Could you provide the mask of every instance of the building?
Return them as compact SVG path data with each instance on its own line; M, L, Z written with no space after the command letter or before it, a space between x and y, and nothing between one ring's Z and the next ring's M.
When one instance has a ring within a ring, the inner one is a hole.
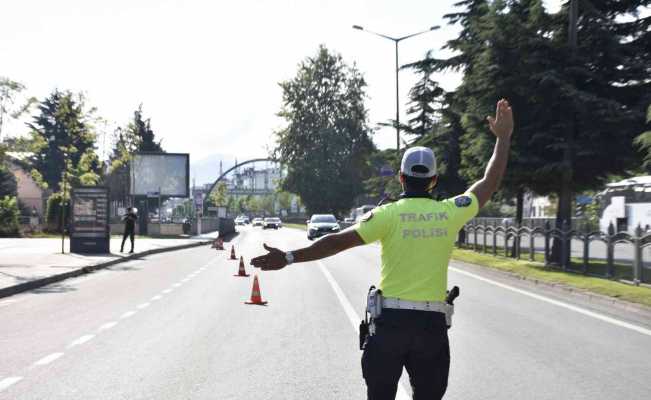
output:
M30 171L25 168L18 159L13 158L8 161L8 168L15 177L17 185L17 197L20 203L27 208L31 209L37 216L44 216L46 200L48 196L44 189L41 188L32 177Z

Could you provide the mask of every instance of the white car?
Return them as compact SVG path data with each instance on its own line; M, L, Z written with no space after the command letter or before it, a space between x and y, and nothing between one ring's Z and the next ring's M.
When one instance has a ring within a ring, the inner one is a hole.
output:
M263 224L263 219L261 218L254 218L252 221L252 226L262 226Z
M334 215L330 214L314 214L307 222L307 236L310 241L321 236L327 235L327 234L339 232L341 228L337 220Z
M234 221L236 225L244 225L249 224L249 220L248 217L244 216L238 216Z
M282 227L282 223L280 219L278 218L272 217L268 217L270 218L264 218L263 226L262 224L263 229L269 229L274 228L272 229L277 229Z

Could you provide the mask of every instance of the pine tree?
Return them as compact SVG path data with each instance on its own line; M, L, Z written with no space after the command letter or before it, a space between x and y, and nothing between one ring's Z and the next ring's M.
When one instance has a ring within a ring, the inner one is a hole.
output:
M84 97L80 95L75 96L70 91L62 92L55 90L51 95L38 104L38 113L28 125L31 129L29 144L33 153L29 160L37 175L42 177L44 183L50 188L56 191L60 189L64 170L69 184L87 184L99 181L99 162L95 153L95 135L92 123L92 114L94 110L87 110Z
M143 120L142 104L140 104L138 108L134 113L133 119L129 124L127 129L136 140L137 146L136 151L145 152L163 152L161 144L162 140L156 141L155 139L155 135L151 127L151 123L150 119Z

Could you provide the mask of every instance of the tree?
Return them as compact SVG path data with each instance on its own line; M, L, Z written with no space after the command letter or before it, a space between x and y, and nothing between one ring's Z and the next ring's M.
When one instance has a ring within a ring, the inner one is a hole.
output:
M426 54L425 58L419 62L409 64L403 67L412 69L420 78L409 91L409 102L407 107L408 123L404 130L408 134L414 136L418 139L432 132L439 121L440 113L439 111L445 92L431 77L435 70L431 49Z
M69 184L81 184L96 183L99 179L100 168L99 161L95 152L95 135L92 123L92 115L95 109L87 109L83 95L74 95L70 91L62 92L55 90L50 96L39 103L38 108L39 112L28 125L31 130L28 142L32 152L29 162L35 171L33 175L42 178L44 185L56 191L60 190L64 171Z
M366 84L360 72L353 66L348 66L339 54L331 52L322 45L314 56L307 58L299 64L297 74L293 79L280 83L283 93L283 103L279 116L285 119L287 126L275 133L277 143L272 155L287 165L287 175L282 183L283 190L298 194L311 212L343 212L351 207L355 198L363 192L362 181L364 177L367 156L373 147L367 122L367 111L364 106Z
M4 198L6 196L16 196L17 184L16 180L13 174L9 169L7 164L8 160L6 153L8 149L7 145L0 142L0 198Z
M224 207L228 205L230 196L228 194L228 190L226 185L224 182L220 182L216 187L209 195L207 201L207 206L219 206Z
M651 173L651 104L647 110L647 125L649 130L644 132L635 138L635 144L645 153L643 166L647 173Z
M503 195L521 197L524 187L541 194L558 193L557 227L571 217L572 191L588 190L599 186L608 173L620 173L635 165L638 159L631 145L632 138L643 130L644 106L648 105L651 91L651 53L648 48L650 17L629 21L622 16L633 14L649 1L619 1L609 0L582 2L578 28L578 47L568 44L568 5L555 15L546 14L541 0L481 1L470 0L457 3L465 10L447 16L451 22L462 24L460 36L446 46L460 53L449 59L436 62L439 68L464 69L464 80L456 92L462 104L462 123L466 132L462 138L462 174L469 180L478 179L492 151L492 138L485 127L485 116L491 112L496 100L501 97L507 97L515 110L516 126L509 169L504 181Z
M151 120L149 119L143 120L142 104L140 104L138 108L134 113L133 119L126 128L135 139L136 146L136 151L145 152L163 152L161 144L162 140L156 141L154 132L151 128Z
M19 210L17 200L15 196L5 196L0 198L0 237L7 236L16 236L19 232Z
M26 89L25 85L5 77L0 77L0 141L2 141L3 130L6 120L6 115L13 119L16 119L26 112L28 112L32 105L38 101L33 97L25 98L22 94Z

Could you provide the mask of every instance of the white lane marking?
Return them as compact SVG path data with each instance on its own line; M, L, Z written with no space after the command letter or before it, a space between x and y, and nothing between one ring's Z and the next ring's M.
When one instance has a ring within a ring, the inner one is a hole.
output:
M23 379L23 377L16 376L14 377L8 377L1 380L0 381L0 391L2 391Z
M151 299L151 301L157 301L161 299L162 299L162 295L155 295L157 296L153 296Z
M184 283L190 280L190 279L191 278L187 277L185 278L180 282Z
M174 289L166 289L162 291L162 293L167 294L171 293L173 290Z
M47 356L46 356L39 360L34 363L35 366L39 366L46 365L54 361L64 355L64 353L59 352L57 353L53 353Z
M143 303L137 306L138 309L142 309L146 308L150 306L150 303L148 302L144 302L146 303Z
M76 346L81 345L91 340L96 336L92 334L88 334L90 335L85 335L80 337L72 342L68 345L68 348L71 348Z
M337 297L354 330L357 331L361 319L355 312L353 307L345 295L343 291L329 271L321 261L317 261L320 269L331 286ZM395 400L409 400L409 396L403 386L399 382Z
M621 327L632 330L651 337L651 330L643 327L619 320L579 307L560 301L556 300L540 295L521 289L516 288L463 270L453 267L448 268L453 271L499 287L508 290L554 305L571 310L584 315Z
M125 313L119 318L124 319L128 318L136 314L136 311L129 311Z
M181 286L183 284L181 283L176 283L172 285L173 287L177 288Z
M99 327L98 330L101 331L108 330L112 328L117 325L117 322L113 321L106 323Z

